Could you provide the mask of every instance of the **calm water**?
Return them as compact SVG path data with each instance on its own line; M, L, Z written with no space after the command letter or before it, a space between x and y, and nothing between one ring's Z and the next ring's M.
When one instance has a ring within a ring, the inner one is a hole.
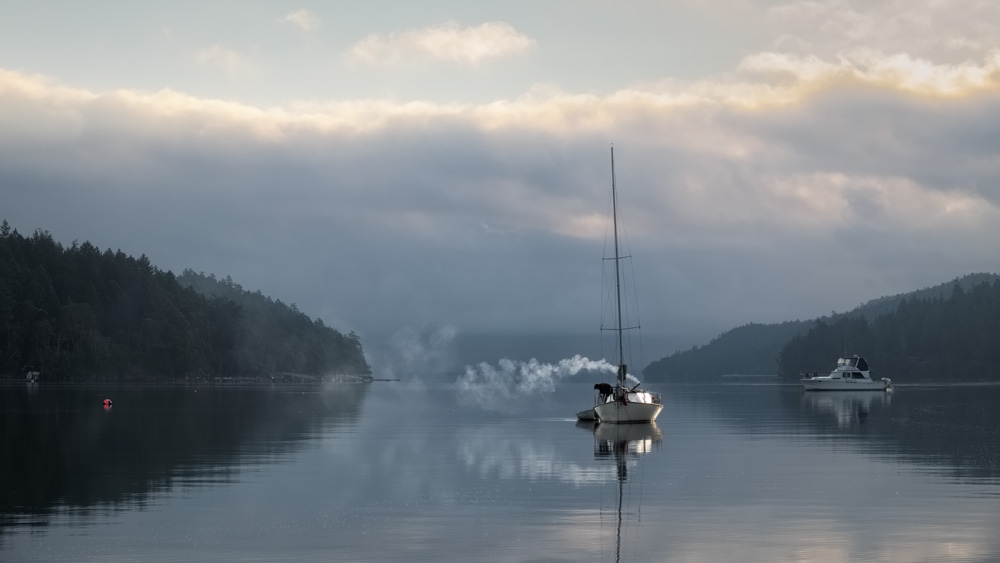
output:
M656 425L629 427L579 425L571 414L592 401L588 377L561 382L557 394L543 393L516 400L466 402L447 386L405 381L323 389L179 389L0 387L0 561L514 561L816 561L1000 561L1000 387L898 387L894 394L805 394L794 386L744 385L662 387L666 406ZM109 411L100 404L108 396L115 402Z

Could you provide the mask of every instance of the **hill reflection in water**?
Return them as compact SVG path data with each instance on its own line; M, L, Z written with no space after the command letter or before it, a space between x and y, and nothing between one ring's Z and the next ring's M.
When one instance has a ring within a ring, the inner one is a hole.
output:
M368 385L344 385L305 389L287 388L108 388L19 386L0 390L0 439L0 483L9 484L0 493L0 527L18 524L43 527L53 511L68 511L83 517L94 511L130 510L143 507L158 495L180 487L189 489L228 483L238 478L242 467L276 462L307 438L355 423L368 390ZM113 407L105 409L102 400L113 396Z

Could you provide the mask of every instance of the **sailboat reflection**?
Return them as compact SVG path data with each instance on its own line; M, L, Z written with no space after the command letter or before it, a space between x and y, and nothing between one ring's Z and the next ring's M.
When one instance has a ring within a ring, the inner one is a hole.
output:
M866 423L873 408L887 408L891 403L892 394L880 391L867 391L845 392L831 391L823 393L804 393L802 401L811 411L827 415L833 415L836 419L839 427L846 428Z
M626 500L625 485L629 478L629 469L635 467L640 461L640 456L659 449L663 434L655 422L625 425L617 424L594 424L581 421L577 423L577 427L594 430L594 455L596 460L614 460L617 471L617 493L615 543L615 563L621 562L623 514L628 515L623 509ZM632 515L638 516L638 506Z

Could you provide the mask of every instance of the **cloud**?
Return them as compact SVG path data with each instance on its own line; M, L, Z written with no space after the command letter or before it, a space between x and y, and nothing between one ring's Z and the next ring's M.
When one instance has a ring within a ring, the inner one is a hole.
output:
M198 65L217 67L232 76L243 76L255 73L257 69L253 63L244 55L219 43L217 43L209 47L203 49L195 55L195 61Z
M307 9L299 9L288 13L284 16L283 21L291 23L295 25L302 31L307 32L317 29L321 23L317 15Z
M957 64L939 64L903 53L889 55L869 49L861 49L840 56L835 60L825 60L815 56L801 57L784 53L765 52L746 57L738 67L742 71L766 74L785 75L811 90L815 90L830 82L849 81L896 89L917 94L935 96L964 95L974 92L996 89L1000 84L1000 49L994 49L986 55L981 63L967 61Z
M439 61L460 65L477 66L493 60L523 54L536 46L535 40L519 32L510 24L500 21L488 22L475 26L463 27L453 20L440 25L385 35L373 34L364 38L351 48L348 54L348 60L353 63L390 66L417 63L428 61Z
M726 25L737 26L742 33L749 33L763 42L763 50L773 50L801 56L808 55L829 58L861 48L888 53L906 53L913 57L953 63L972 58L977 58L997 46L996 37L1000 36L1000 4L975 0L958 0L947 2L932 0L881 0L877 2L852 2L848 0L798 0L777 3L766 0L747 0L739 2L721 0L702 0L691 5L693 9L710 14L713 19Z
M46 228L63 240L79 239L147 255L164 269L187 268L226 275L336 322L335 326L393 333L399 326L454 326L459 330L581 330L594 325L609 180L608 143L616 140L617 170L630 244L636 260L646 327L710 323L721 329L751 321L774 321L844 310L872 297L923 287L972 271L993 269L1000 250L1000 137L993 118L1000 110L995 53L973 62L950 63L872 52L837 59L770 52L749 56L734 72L695 81L667 81L624 88L606 95L569 93L543 85L517 98L482 104L443 104L366 99L295 103L266 109L171 91L88 91L42 76L0 70L0 204L19 231ZM855 274L830 276L833 263Z

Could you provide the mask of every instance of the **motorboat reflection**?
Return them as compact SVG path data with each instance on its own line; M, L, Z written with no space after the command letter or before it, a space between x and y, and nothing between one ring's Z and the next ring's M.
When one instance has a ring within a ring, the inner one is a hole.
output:
M833 415L839 427L845 428L866 423L873 408L887 408L891 403L892 394L879 390L876 391L836 392L820 393L803 393L802 401L811 411L825 415Z

